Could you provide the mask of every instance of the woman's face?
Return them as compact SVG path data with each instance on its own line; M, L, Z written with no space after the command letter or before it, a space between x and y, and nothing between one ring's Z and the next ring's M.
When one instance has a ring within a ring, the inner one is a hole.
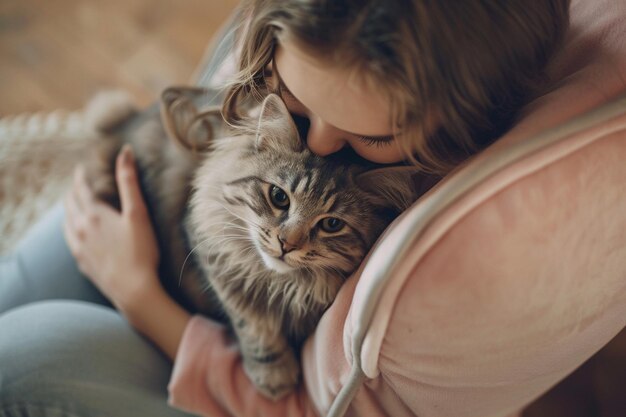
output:
M294 118L303 117L309 119L309 129L302 132L306 137L307 145L311 151L321 156L325 156L338 151L346 146L352 147L361 157L377 163L393 163L405 159L397 137L393 137L389 103L380 93L355 77L346 69L330 67L308 55L291 43L284 42L276 47L274 58L274 65L278 76L275 81L281 83L282 98Z

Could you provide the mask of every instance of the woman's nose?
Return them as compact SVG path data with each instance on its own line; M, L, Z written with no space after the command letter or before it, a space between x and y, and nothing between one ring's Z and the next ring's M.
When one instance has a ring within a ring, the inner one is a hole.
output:
M338 151L344 147L346 143L345 132L344 132L321 120L311 119L309 128L307 134L307 146L312 152L320 156L325 156Z

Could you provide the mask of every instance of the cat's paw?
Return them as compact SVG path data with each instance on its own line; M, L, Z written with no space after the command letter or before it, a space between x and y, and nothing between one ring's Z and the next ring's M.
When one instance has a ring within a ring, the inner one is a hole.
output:
M287 350L277 355L268 355L264 357L244 357L244 368L248 376L260 392L265 396L275 401L292 391L298 384L300 376L300 366L292 350Z

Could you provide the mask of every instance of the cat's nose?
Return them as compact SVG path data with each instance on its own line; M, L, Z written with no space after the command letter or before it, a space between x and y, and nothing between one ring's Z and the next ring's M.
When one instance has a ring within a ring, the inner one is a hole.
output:
M278 236L278 238L283 254L285 254L297 249L298 245L297 244L293 244L289 242L283 237Z

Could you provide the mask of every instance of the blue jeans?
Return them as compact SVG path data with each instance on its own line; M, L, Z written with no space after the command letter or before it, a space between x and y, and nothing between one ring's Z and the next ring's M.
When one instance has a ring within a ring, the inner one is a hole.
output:
M11 254L0 257L0 417L102 416L123 417L190 416L167 405L167 385L172 367L171 361L148 340L134 330L89 280L80 273L65 241L62 230L64 211L60 200L48 213L33 226Z

